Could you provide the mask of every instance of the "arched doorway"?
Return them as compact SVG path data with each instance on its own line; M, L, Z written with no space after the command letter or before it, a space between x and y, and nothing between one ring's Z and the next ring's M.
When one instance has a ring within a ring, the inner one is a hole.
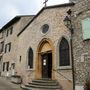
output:
M43 79L47 78L52 79L53 77L53 69L52 71L53 67L53 49L52 45L49 40L45 39L43 39L40 43L38 47L38 51L36 63L36 75L35 73L36 77L35 75L36 79Z

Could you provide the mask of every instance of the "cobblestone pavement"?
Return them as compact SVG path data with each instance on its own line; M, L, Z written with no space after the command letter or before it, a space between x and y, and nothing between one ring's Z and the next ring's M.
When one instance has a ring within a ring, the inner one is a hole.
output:
M0 77L0 90L22 90L20 87L20 85L14 84L10 82L11 81L7 79L3 77L4 78Z

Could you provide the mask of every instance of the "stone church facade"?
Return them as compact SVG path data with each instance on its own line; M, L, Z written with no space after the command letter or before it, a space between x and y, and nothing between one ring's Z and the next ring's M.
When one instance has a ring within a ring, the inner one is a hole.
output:
M90 10L89 12L90 5L90 1L88 0L84 0L82 1L78 0L74 0L75 4L74 3L70 3L52 6L45 7L40 10L35 16L31 15L32 16L22 16L16 17L4 26L1 30L0 36L1 36L0 40L1 44L1 51L0 55L1 59L1 63L0 66L2 67L1 74L3 76L7 76L9 77L13 75L17 75L21 76L23 84L27 84L32 82L34 80L48 79L52 80L56 80L62 88L62 90L84 90L84 89L85 80L89 77L90 69L90 40L89 42L90 36L90 32L88 31L89 25L88 25L90 18ZM70 18L72 23L73 35L70 31L64 24L64 20L67 15L67 11L71 10L71 14ZM8 30L12 30L13 28L13 32ZM6 35L10 33L10 36ZM3 46L3 51L2 49Z
M20 31L19 35L18 33L19 43L18 47L19 45L18 57L22 57L21 63L19 62L17 63L18 65L17 72L22 75L24 83L32 81L34 79L42 79L43 77L47 78L51 78L53 80L58 80L62 86L66 90L68 88L70 89L68 90L72 90L72 73L71 60L70 51L69 56L70 62L68 63L70 64L66 63L67 65L65 66L62 65L60 68L59 56L60 52L59 51L60 47L60 43L64 38L68 45L69 50L70 48L70 33L65 26L63 21L67 11L73 4L68 4L65 6L66 5L59 6L55 6L43 8L37 15L34 19L22 33ZM33 68L28 66L28 55L30 49L32 49L33 53ZM51 68L51 71L49 71L43 65L47 63L49 64L48 67ZM45 58L49 58L52 60L49 62L45 61L43 61L47 59ZM44 73L45 72L47 71L51 73L49 73L50 76ZM47 32L42 30L45 28L49 29L48 30ZM45 68L46 71L43 72L42 72L43 71L41 70ZM66 85L62 84L64 83L68 83ZM19 67L21 70L18 69ZM27 44L28 42L28 45L25 45ZM43 56L46 55L45 57ZM45 74L46 76L43 75ZM26 44L24 44L25 42ZM25 54L26 52L27 54ZM46 15L48 16L45 16ZM25 73L27 74L24 74Z

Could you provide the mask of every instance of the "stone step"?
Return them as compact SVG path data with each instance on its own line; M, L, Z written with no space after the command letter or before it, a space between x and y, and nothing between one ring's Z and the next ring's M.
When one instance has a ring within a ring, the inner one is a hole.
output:
M37 88L27 87L23 85L23 86L20 87L24 90L63 90L59 88L39 88L41 87Z
M25 85L24 87L24 85L20 87L24 90L61 90L59 86L57 87L53 86L55 87L48 87L36 86L27 86Z
M38 85L28 84L30 85L24 85L27 87L34 88L38 88L51 89L59 89L61 87L57 86L46 86Z
M31 85L31 84L36 85L48 86L55 86L59 84L57 83L43 83L39 82L41 83L37 82L28 83Z
M33 80L32 83L34 82L35 84L35 82L40 83L57 83L57 81L55 80L44 79L40 79L38 80Z
M24 90L33 90L29 87L26 87L25 85L21 85L21 88Z
M37 80L33 80L32 83L26 84L28 85L24 85L20 86L24 89L22 90L47 90L45 89L50 90L61 90L59 85L57 81L55 80L43 79L39 80L41 79Z

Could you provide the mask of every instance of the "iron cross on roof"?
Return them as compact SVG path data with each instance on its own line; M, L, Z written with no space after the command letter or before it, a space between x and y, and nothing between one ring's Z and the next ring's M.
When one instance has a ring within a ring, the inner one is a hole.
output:
M48 0L46 0L42 3L45 4L45 8L47 5Z

